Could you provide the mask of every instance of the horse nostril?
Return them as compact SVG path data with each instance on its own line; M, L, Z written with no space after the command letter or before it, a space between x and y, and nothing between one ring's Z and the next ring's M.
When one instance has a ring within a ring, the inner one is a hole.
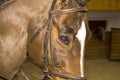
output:
M60 41L65 44L68 45L69 45L70 41L69 37L67 36L59 36Z

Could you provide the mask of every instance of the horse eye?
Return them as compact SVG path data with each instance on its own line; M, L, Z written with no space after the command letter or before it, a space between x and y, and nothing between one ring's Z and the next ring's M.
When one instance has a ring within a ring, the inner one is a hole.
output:
M70 41L69 37L67 36L59 36L59 40L63 43L67 45L69 45Z

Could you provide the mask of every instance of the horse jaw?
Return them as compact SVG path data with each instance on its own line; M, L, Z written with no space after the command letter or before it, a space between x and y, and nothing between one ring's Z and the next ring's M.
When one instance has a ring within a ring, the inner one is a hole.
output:
M81 47L80 52L80 69L81 77L84 77L84 48L85 44L86 32L85 21L82 21L81 27L78 31L77 35L76 36L80 42Z

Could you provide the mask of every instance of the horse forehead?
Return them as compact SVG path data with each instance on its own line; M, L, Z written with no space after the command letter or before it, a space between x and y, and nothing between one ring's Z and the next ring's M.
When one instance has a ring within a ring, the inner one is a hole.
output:
M72 14L67 14L61 15L61 18L60 16L62 23L66 23L71 24L76 21L73 21L78 18L76 17L80 17L75 13L70 13Z

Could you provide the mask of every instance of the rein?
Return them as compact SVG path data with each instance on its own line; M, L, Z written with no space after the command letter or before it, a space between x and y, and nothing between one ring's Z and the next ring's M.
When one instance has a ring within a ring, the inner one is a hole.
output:
M30 40L27 46L27 51L29 51L29 48L30 46L41 31L47 26L47 30L45 34L44 47L43 62L44 60L44 77L41 79L40 77L40 80L48 80L51 79L51 76L55 76L67 79L76 80L85 80L87 79L83 77L79 77L72 75L64 73L56 72L57 71L49 72L48 69L48 49L47 51L48 47L48 42L49 38L51 38L52 23L54 13L55 14L66 14L78 12L87 12L87 11L86 7L82 7L84 6L80 7L68 9L56 10L55 9L56 6L57 0L53 0L52 5L49 12L49 16L48 19L44 25L36 31ZM52 61L53 65L54 68L54 61ZM52 57L52 52L51 55Z

